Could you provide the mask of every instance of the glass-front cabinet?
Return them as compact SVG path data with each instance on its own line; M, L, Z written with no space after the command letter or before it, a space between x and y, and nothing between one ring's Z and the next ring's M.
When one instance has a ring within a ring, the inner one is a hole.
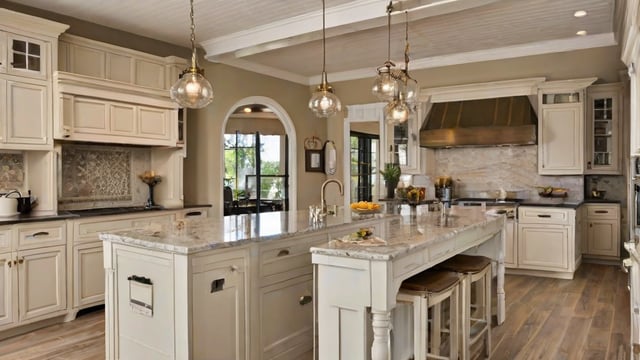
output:
M585 167L585 174L621 174L620 150L621 146L620 130L621 118L621 101L622 85L618 83L590 86L587 90L586 142Z

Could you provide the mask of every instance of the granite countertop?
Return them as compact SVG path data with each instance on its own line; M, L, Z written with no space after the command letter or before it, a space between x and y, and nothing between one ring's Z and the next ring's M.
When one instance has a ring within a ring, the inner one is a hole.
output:
M141 206L134 206L132 207L120 207L102 208L79 210L68 210L60 211L55 215L44 215L22 214L6 217L0 217L0 225L9 225L21 223L44 221L52 221L61 220L84 217L101 216L135 213L143 212L168 211L175 211L181 209L167 209L161 208L151 209L147 209ZM197 205L185 205L182 209L196 208L201 207L211 207L211 205Z
M431 245L435 243L449 240L464 231L470 231L487 227L492 225L502 227L506 216L490 211L484 211L478 207L459 207L450 209L450 216L444 227L439 212L429 212L427 206L419 206L412 209L404 206L400 215L402 219L401 223L396 225L390 224L386 238L382 239L385 243L360 244L360 242L351 242L340 239L330 240L327 245L310 248L312 253L335 256L341 256L355 258L382 260L387 260Z
M308 211L286 212L282 211L254 214L232 215L221 218L187 219L183 222L177 221L170 224L151 224L148 228L100 234L100 239L107 241L131 244L163 251L184 254L189 254L212 249L244 245L252 242L273 240L286 238L301 234L314 232L352 223L363 222L370 220L379 220L392 215L382 214L375 214L363 216L347 214L345 217L340 211L338 216L327 216L321 224L311 224L309 220Z

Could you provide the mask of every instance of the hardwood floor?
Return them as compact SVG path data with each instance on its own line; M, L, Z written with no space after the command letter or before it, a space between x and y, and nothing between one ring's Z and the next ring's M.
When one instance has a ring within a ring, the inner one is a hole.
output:
M510 275L506 276L507 314L505 324L492 328L492 359L616 359L628 359L630 321L629 316L629 294L627 290L627 274L623 273L618 266L583 264L576 273L574 280L562 280ZM77 360L104 359L104 311L96 311L81 316L69 323L52 326L23 335L0 341L0 360L11 359L31 360L68 359Z

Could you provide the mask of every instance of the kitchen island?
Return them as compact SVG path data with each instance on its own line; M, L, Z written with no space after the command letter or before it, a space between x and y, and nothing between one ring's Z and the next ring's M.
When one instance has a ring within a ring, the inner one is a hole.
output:
M306 212L280 212L226 217L222 219L192 220L150 225L146 228L100 235L104 245L104 261L106 276L106 314L107 358L206 359L312 358L314 341L313 296L319 296L320 355L324 358L335 358L324 351L328 322L324 320L326 296L335 293L335 288L348 289L342 297L362 288L383 289L371 285L373 279L389 291L381 303L377 294L371 306L358 303L359 307L373 306L375 323L386 316L387 323L377 322L375 345L385 341L383 327L388 328L389 309L393 308L396 287L393 283L462 251L488 254L497 259L501 259L503 216L487 216L478 209L458 210L444 223L437 223L433 214L403 207L402 215L385 214L328 216L321 224L310 223ZM325 272L332 259L339 261L366 261L378 264L366 279L349 277L327 280ZM361 228L371 230L382 246L342 243ZM314 249L318 282L313 282L310 247ZM484 251L483 243L492 243L491 251ZM373 352L378 356L385 353L381 349ZM346 359L366 358L364 354ZM352 283L356 278L364 283ZM502 286L501 279L498 288L500 294Z
M474 207L452 209L450 216L445 222L438 213L415 210L403 212L402 221L391 222L387 227L386 246L368 246L333 240L327 244L311 249L316 281L317 297L318 359L362 359L385 360L390 358L391 313L396 304L395 298L402 281L459 253L485 255L497 261L497 293L498 323L503 323L505 314L504 275L504 216L492 215ZM371 342L369 328L372 327L373 337Z

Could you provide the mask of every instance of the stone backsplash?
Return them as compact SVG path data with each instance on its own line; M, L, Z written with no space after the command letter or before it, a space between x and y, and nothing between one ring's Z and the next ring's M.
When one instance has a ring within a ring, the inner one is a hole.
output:
M540 199L536 186L548 186L568 188L568 197L564 200L571 202L584 200L584 176L546 176L538 175L537 164L537 145L532 146L475 147L463 148L439 149L435 151L436 165L435 176L451 176L454 181L454 197L491 197L500 189L516 192L516 197L536 201L547 201L547 199ZM429 184L429 194L433 196L433 185L435 178L427 178L418 181Z
M137 176L150 169L151 159L150 149L134 147L70 144L63 144L58 174L58 201L60 210L71 210L123 206L142 206L146 201L148 194L148 187Z
M23 153L0 153L0 193L4 193L10 190L19 189L23 189L25 178L25 165Z

